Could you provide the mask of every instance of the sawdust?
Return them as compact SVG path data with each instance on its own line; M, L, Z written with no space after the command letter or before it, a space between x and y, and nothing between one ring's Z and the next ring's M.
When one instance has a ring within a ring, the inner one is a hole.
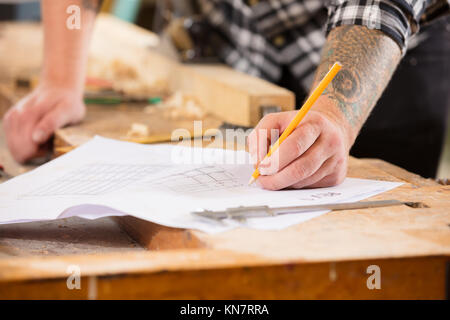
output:
M148 113L152 113L163 109L163 115L166 119L175 120L201 120L205 118L206 114L196 98L193 96L179 92L176 92L156 107L154 106L149 106L144 109L144 112Z
M122 92L126 95L135 96L150 96L165 95L168 87L168 82L166 78L160 77L151 77L134 66L127 63L120 59L115 59L104 61L94 57L89 57L88 70L88 76L91 77L98 78L110 81L113 85L113 89L118 92Z
M149 129L147 125L140 123L132 123L130 130L126 133L127 138L140 138L149 136Z

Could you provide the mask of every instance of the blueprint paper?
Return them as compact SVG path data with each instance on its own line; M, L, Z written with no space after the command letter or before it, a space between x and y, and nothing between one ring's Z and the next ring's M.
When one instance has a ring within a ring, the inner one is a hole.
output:
M96 137L80 147L36 169L8 181L0 185L0 224L56 219L77 216L89 219L111 216L129 215L170 227L195 229L210 233L220 232L236 227L276 230L300 223L328 212L328 210L303 212L272 217L254 218L243 221L225 220L219 223L190 213L198 209L223 210L230 207L267 205L272 206L291 206L358 201L397 187L402 183L348 178L339 186L317 189L271 191L263 190L257 186L248 186L247 182L254 169L249 163L248 152L217 149L201 149L170 145L144 145Z

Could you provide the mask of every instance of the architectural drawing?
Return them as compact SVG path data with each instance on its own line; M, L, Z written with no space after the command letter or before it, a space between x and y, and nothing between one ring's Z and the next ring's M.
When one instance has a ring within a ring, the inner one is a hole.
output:
M21 195L21 198L28 197L51 196L71 196L78 195L91 196L105 194L112 191L116 191L153 173L163 168L165 166L149 165L134 165L97 163L84 166L67 174L60 178L49 182L28 193Z
M152 184L168 189L174 192L183 193L194 193L212 191L237 187L241 187L242 185L231 173L222 168L215 166L204 166L185 171L172 174L152 181Z

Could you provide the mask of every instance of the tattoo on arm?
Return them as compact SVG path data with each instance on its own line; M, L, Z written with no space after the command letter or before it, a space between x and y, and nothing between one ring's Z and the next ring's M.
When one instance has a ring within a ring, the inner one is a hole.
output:
M334 101L347 120L351 127L359 130L387 85L401 58L400 48L395 42L382 32L361 26L345 25L336 28L330 32L322 53L322 59L316 75L315 86L337 60L343 66L341 70L324 93L330 99Z
M103 1L104 0L82 0L82 5L85 9L94 11L98 13L102 5Z

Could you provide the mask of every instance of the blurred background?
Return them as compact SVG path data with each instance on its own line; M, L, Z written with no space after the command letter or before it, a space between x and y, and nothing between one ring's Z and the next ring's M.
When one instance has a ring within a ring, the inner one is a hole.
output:
M214 50L214 42L202 26L202 22L198 17L198 8L195 0L172 1L164 0L105 0L102 5L101 11L115 16L121 19L157 33L161 38L163 43L180 62L207 62L216 61ZM40 21L40 7L39 0L0 0L0 21ZM450 178L450 130L447 130L447 137L438 172L437 178ZM194 43L206 43L212 43L211 47L196 47Z

